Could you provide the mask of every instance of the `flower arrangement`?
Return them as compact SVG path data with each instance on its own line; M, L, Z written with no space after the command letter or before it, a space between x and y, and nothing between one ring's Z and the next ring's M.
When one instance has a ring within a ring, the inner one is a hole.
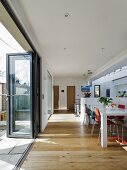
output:
M111 106L113 108L115 108L117 106L115 102L114 104L112 101Z
M102 97L101 96L98 100L99 102L106 106L110 103L112 103L112 98Z

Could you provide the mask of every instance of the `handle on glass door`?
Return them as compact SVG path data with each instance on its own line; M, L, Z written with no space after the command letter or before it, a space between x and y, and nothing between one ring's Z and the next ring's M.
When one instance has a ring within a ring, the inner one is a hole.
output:
M16 95L7 95L7 97L14 96Z
M7 102L9 97L12 96L16 96L14 95L10 95L6 94L7 98L6 97L6 102Z

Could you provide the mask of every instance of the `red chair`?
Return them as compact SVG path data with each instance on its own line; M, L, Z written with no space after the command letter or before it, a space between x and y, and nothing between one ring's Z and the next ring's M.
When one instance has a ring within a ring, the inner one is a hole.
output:
M92 125L91 135L93 135L94 129L96 124L98 124L100 128L101 122L101 116L100 112L98 108L95 108L95 120L93 126ZM114 127L115 123L110 120L107 119L107 126L110 127L111 127L112 124ZM100 130L99 132L99 138L100 136ZM118 131L117 132L118 134Z
M119 103L118 108L125 109L125 105L124 104L120 104Z

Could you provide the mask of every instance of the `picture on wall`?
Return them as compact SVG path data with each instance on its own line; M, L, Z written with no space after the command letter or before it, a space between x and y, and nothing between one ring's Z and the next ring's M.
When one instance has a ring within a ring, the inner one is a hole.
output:
M110 89L106 89L106 97L110 97Z
M100 85L94 85L94 97L100 97Z

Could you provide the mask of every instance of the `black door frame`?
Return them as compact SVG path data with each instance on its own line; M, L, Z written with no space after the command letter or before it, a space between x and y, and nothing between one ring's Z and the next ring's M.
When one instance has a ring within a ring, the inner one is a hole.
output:
M32 95L34 96L33 98L33 102L32 106L33 114L32 113L33 117L33 137L36 137L37 135L40 131L40 57L36 54L35 53L34 58L32 64L32 76L33 74L32 82L33 86L32 87Z
M8 99L7 106L7 136L9 137L22 138L35 138L39 132L40 128L39 125L40 127L39 119L40 115L40 81L39 83L40 75L40 67L37 65L41 64L37 61L39 61L39 57L35 54L31 52L23 53L15 53L7 54L6 59L6 64L7 72L6 70L7 76L7 95ZM30 63L30 82L31 86L30 95L31 96L30 101L31 105L30 106L31 113L30 114L31 132L30 130L31 134L29 135L23 135L15 134L11 134L10 129L11 128L10 121L11 123L10 114L10 109L9 111L10 105L10 88L9 83L10 85L10 80L9 69L10 71L9 64L9 56L15 56L13 57L22 56L24 55L28 55L31 56ZM39 72L39 76L38 74Z

